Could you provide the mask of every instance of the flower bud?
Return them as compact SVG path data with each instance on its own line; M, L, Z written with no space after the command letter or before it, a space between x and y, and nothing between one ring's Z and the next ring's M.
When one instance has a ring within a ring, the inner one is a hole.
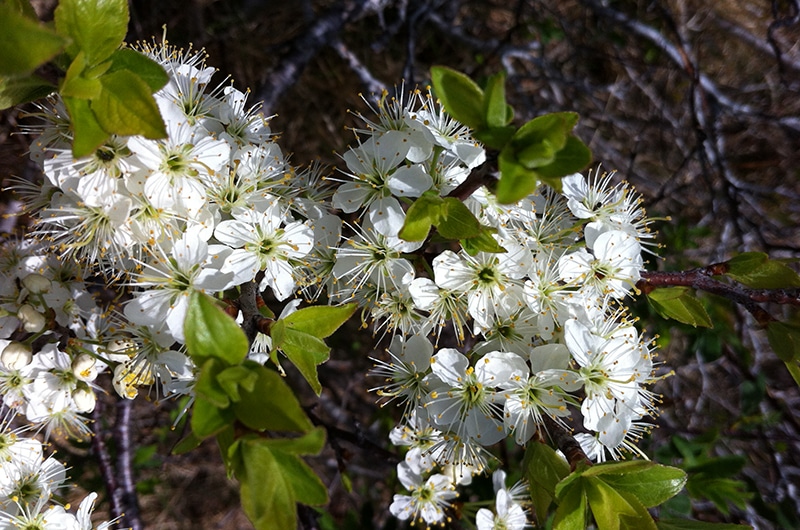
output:
M109 342L104 351L106 359L113 362L123 363L131 358L136 351L136 345L131 339L118 339Z
M84 413L88 413L94 410L96 403L96 396L92 390L84 388L78 388L72 392L72 398L78 412Z
M23 368L32 362L32 351L30 347L22 343L14 341L16 342L10 342L5 348L0 356L0 360L8 370L18 370Z
M72 370L77 379L87 382L90 382L95 380L98 374L96 367L96 359L89 355L84 353L82 353L75 357L72 364Z
M40 294L48 292L51 286L51 280L40 274L36 273L32 273L21 279L22 286L33 294Z
M21 322L25 331L31 333L37 333L43 329L46 322L44 316L29 304L24 304L19 307L17 314L17 317Z
M137 381L136 374L131 371L128 363L121 363L115 367L112 383L116 391L122 398L129 399L134 399L138 394L138 390L135 385Z

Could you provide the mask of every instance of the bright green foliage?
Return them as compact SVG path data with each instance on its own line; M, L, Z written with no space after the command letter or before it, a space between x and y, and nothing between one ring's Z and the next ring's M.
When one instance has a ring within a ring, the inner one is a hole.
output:
M298 369L318 396L321 392L322 388L318 378L317 367L329 358L330 349L322 339L328 337L350 318L357 308L357 304L352 303L339 306L315 306L302 309L290 314L284 318L277 321L272 325L271 336L273 343L271 358L276 365L280 366L276 351L281 350Z
M463 73L444 67L431 67L431 78L438 97L450 115L463 124L475 130L485 129L486 121L484 117L484 92L476 83Z
M543 182L560 191L560 179L584 168L591 160L591 151L571 132L578 120L578 114L566 112L549 114L535 118L517 129L509 125L515 113L505 100L505 75L501 73L490 77L484 90L463 74L445 67L432 67L431 72L432 82L437 96L447 110L453 117L472 128L474 137L483 143L487 148L499 151L498 162L501 175L495 190L498 202L505 204L514 203L531 193ZM420 225L409 231L408 235L420 238L426 224L420 221L426 216L420 216L416 221Z
M87 63L94 65L108 58L122 43L126 35L129 15L127 2L123 0L61 0L55 11L55 21L56 29L60 35L68 36L73 42L67 47L68 54L73 57L77 56L80 52L86 53Z
M590 512L598 530L643 529L655 530L656 524L646 508L661 504L680 492L686 482L686 475L682 470L646 461L605 462L594 466L582 466L555 485L554 494L557 505L553 528L559 530L583 528L587 527L587 518ZM552 482L552 473L548 472L547 482Z
M69 65L60 86L60 91L72 121L73 155L77 158L91 154L112 135L140 135L153 139L166 137L165 126L152 94L166 84L168 76L157 63L133 50L120 49L126 36L129 16L127 0L62 0L55 11L55 31L39 24L28 3L14 0L0 3L0 108L5 108L45 96L56 88L32 73L34 69L56 58L59 65Z
M541 443L531 442L527 446L523 463L524 476L530 485L530 493L534 514L540 525L546 520L550 508L555 498L555 486L570 473L569 467L565 460L559 456L551 446Z
M319 478L303 461L298 455L317 454L324 444L324 430L317 429L300 438L292 439L268 439L249 435L238 440L229 447L228 452L235 473L241 484L241 496L242 506L257 530L280 528L297 528L297 522L295 506L297 502L309 505L322 505L328 501L327 490Z
M482 224L468 208L459 199L452 197L440 197L437 193L430 191L425 193L409 207L404 224L399 233L399 237L408 241L421 241L427 238L432 226L436 226L438 234L447 239L461 240L462 246L469 254L474 255L479 251L490 252L506 252L491 235L496 230Z
M186 346L193 358L204 357L213 357L222 360L231 365L241 363L245 358L249 349L248 341L240 327L231 319L213 299L195 290L191 296L185 324Z
M319 505L327 502L327 488L300 456L318 454L325 442L325 431L314 427L291 389L276 371L246 359L249 344L241 328L207 295L195 292L191 297L184 328L188 353L200 368L195 389L196 396L191 419L192 434L175 449L185 451L196 447L202 439L216 436L229 470L240 481L242 505L257 530L296 527L296 503ZM329 350L322 339L329 336L355 312L356 303L340 306L318 306L301 309L274 323L272 330L273 343L285 352L312 384L319 385L315 367L327 358ZM289 437L272 437L280 433Z
M26 15L18 7L5 2L0 5L0 76L19 76L30 74L34 69L55 57L63 48L67 41L60 35Z
M687 287L678 286L674 287L659 288L646 295L650 305L660 316L694 326L711 328L713 325L703 305L696 297L693 290Z
M752 288L763 289L800 288L800 276L792 269L779 261L769 259L767 254L759 252L747 252L738 255L727 262L728 269L725 274L740 283Z

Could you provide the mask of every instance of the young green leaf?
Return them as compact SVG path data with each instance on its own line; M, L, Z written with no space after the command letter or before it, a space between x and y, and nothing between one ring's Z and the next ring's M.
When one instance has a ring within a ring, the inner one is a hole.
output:
M507 126L513 118L513 110L509 112L510 108L506 101L505 90L506 73L501 71L489 78L486 86L484 98L484 112L486 125L490 128L498 128Z
M101 126L109 133L120 135L139 135L152 139L167 137L165 125L149 85L134 73L128 70L116 70L100 77L102 88L98 96L92 103L92 108Z
M501 253L508 251L499 244L492 234L496 233L496 229L482 225L480 228L480 233L474 237L460 240L461 247L470 255L475 256L478 252Z
M203 397L198 395L195 399L194 405L192 409L191 425L192 431L198 438L204 439L217 434L229 426L233 419L233 415L230 409L221 409Z
M399 237L407 241L422 241L426 239L429 233L431 226L437 224L439 220L440 209L444 200L435 193L427 192L413 202L406 213L406 217L403 225L399 233Z
M72 148L74 157L79 158L90 155L95 152L97 148L104 144L110 135L101 126L97 120L90 106L90 101L85 99L80 99L68 97L62 97L64 103L70 116L72 131L73 131L73 144Z
M320 395L322 388L318 377L317 366L328 360L330 349L322 340L310 334L286 327L282 335L282 341L274 347L279 348L298 369L317 395Z
M253 371L242 365L237 365L225 369L220 372L217 377L217 381L219 385L225 392L232 402L236 402L240 401L240 388L248 392L252 392L259 376Z
M238 420L248 427L256 431L307 432L311 430L313 426L297 400L296 396L278 373L254 362L247 361L243 364L258 376L252 391L240 387L240 400L232 404L232 408Z
M219 374L225 369L225 364L216 358L208 358L202 365L195 387L195 391L196 395L203 397L206 401L218 408L223 409L227 408L230 404L230 396L221 385L218 379Z
M284 473L278 461L282 454L275 455L268 446L261 444L256 440L246 439L237 444L240 466L237 466L236 475L240 483L240 494L242 507L255 528L259 530L271 530L277 528L293 529L297 527L296 504L295 496L289 478Z
M4 3L0 3L0 76L24 76L30 73L39 66L47 62L60 52L66 43L66 40L53 31L40 24L13 7Z
M190 299L184 327L187 350L197 363L198 358L212 357L223 360L230 365L240 364L245 358L250 348L246 337L237 323L218 306L216 302L209 296L193 290Z
M756 289L769 289L792 288L800 287L800 276L793 270L782 262L769 259L767 254L759 252L747 252L738 255L727 262L728 269L726 275L743 284Z
M0 110L2 110L45 97L54 91L56 87L35 74L31 74L26 76L10 77L6 77L0 76Z
M656 530L655 523L646 509L635 497L627 496L616 490L598 477L586 477L585 490L590 509L597 525L598 530L618 530L622 529L639 530Z
M585 530L586 526L586 517L587 501L582 482L580 479L572 481L564 488L560 491L561 495L558 496L558 504L552 526L553 530Z
M480 236L481 226L480 222L464 203L459 199L452 197L447 197L443 201L440 211L440 217L437 226L437 230L442 237L449 239L467 239Z
M484 94L480 87L465 74L443 66L433 66L431 70L431 77L436 97L440 100L446 111L455 119L473 129L481 129L485 127L484 112Z
M297 455L318 455L324 446L326 437L326 430L322 427L316 427L300 437L292 438L267 438L260 441L274 450L279 450Z
M542 115L527 122L517 131L511 141L515 151L518 155L530 148L545 142L549 143L555 153L565 147L567 138L579 119L578 114L573 112L561 112ZM526 165L530 170L538 166L530 166Z
M687 287L668 287L666 288L659 288L646 295L651 306L660 316L697 327L714 327L704 307L694 295L693 290Z
M85 52L88 64L94 65L108 58L122 43L126 35L129 17L128 4L126 0L61 0L55 11L55 23L57 32L61 35L68 36L74 41L68 48L68 52L73 58L81 51Z
M523 463L524 476L530 485L530 496L533 503L535 516L540 524L544 522L550 506L555 496L555 488L558 483L569 474L569 464L562 458L549 446L542 443L530 442L527 447Z
M298 310L281 319L285 324L287 328L309 334L321 339L328 337L332 334L351 317L358 307L356 302L337 306L326 306L322 305L309 307Z
M539 180L536 172L523 166L520 162L516 160L516 155L511 145L507 145L501 152L498 159L498 163L500 171L500 176L495 193L498 201L502 204L512 204L524 198L534 191L539 186Z
M683 489L687 479L686 473L680 469L662 465L649 461L626 461L595 465L585 472L583 476L599 476L606 483L618 491L633 495L647 508L659 505L676 495Z
M556 154L554 160L549 164L541 166L536 168L537 173L542 181L552 187L557 191L561 191L561 178L579 171L586 167L591 161L592 157L591 150L577 137L571 135L568 136L564 145Z
M136 51L128 48L124 48L115 51L110 57L111 63L108 73L112 73L121 70L127 70L133 73L143 80L149 87L152 92L158 91L169 81L169 77L162 66L142 53Z

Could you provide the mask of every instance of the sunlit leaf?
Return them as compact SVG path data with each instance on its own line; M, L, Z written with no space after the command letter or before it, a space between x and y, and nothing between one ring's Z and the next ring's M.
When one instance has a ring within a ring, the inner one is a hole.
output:
M648 301L653 309L662 317L674 320L697 327L714 327L705 309L701 303L694 295L694 291L687 287L673 287L659 288L647 294Z
M433 66L431 70L431 77L436 97L441 101L446 111L455 119L473 129L482 129L485 125L483 103L484 94L480 87L467 76L460 72L443 66Z
M191 294L184 327L187 349L190 355L194 358L214 357L223 360L231 365L240 364L245 358L249 349L249 344L244 333L236 322L208 295L196 291Z

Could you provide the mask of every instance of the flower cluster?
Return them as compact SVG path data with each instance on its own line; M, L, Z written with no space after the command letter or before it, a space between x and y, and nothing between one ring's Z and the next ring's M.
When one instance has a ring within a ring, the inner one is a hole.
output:
M31 154L46 176L41 186L19 185L37 224L38 243L7 243L8 256L0 267L0 388L6 404L34 423L57 426L74 435L89 432L79 415L94 408L93 379L109 366L118 395L131 400L144 385L165 396L192 394L197 371L184 350L184 322L192 291L219 294L251 282L293 311L300 299L357 302L376 333L390 341L387 360L376 359L377 392L382 401L403 405L403 418L390 439L409 448L397 474L409 495L396 495L390 509L395 516L435 524L445 520L456 489L489 468L491 446L508 437L522 446L552 425L563 429L579 413L583 432L577 435L587 453L598 462L632 450L656 409L656 397L648 390L654 367L650 345L636 330L622 303L638 281L649 239L648 219L627 184L613 185L612 174L565 177L560 193L545 187L513 205L499 204L490 190L481 187L463 201L500 252L468 251L450 240L406 241L400 237L410 203L421 196L448 198L487 157L468 129L450 117L429 92L414 90L407 98L382 96L356 132L357 144L344 154L341 173L323 179L317 166L301 172L289 165L257 106L247 107L247 94L225 84L213 85L203 52L178 50L163 43L140 47L166 69L171 81L155 95L169 134L165 140L114 137L86 159L73 160L68 117L59 101L41 111L42 124ZM477 515L477 528L523 528L527 522L520 484L507 490L502 470L495 475L495 510L481 509ZM100 279L127 298L122 305L103 296L104 288L88 289L86 278ZM263 362L270 337L258 336L251 357Z
M45 530L106 530L113 523L105 522L92 526L91 517L97 493L91 493L84 498L75 514L66 511L65 507L54 502L54 494L63 486L66 479L66 468L52 455L45 457L43 444L36 439L25 436L24 430L10 428L13 413L5 415L0 422L0 529L26 528Z

